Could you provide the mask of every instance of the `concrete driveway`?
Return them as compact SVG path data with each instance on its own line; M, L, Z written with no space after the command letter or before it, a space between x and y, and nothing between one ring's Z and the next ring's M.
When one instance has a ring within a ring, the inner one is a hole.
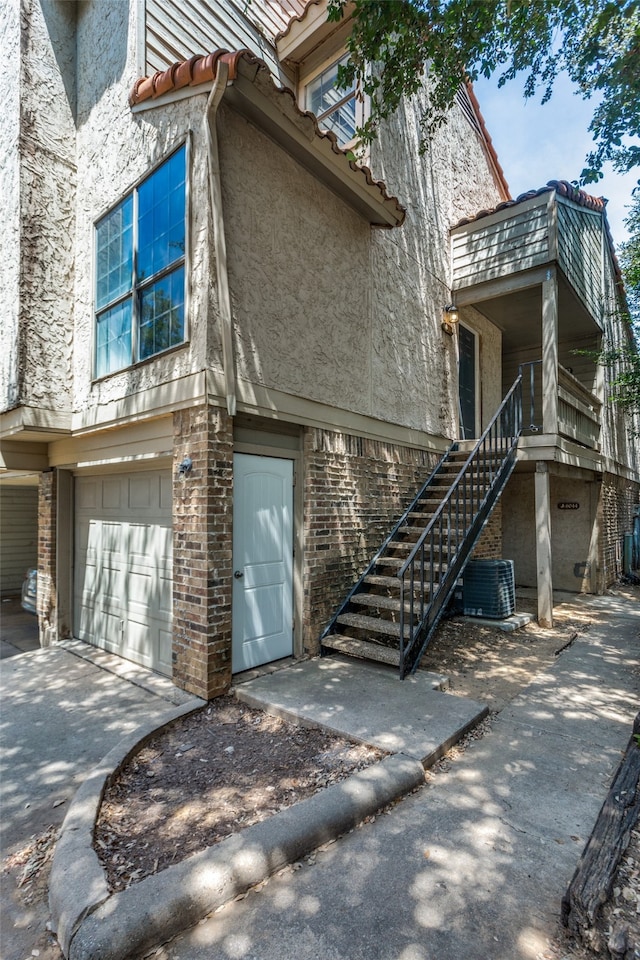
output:
M2 640L3 652L0 683L2 710L0 717L0 798L3 871L0 876L0 935L2 960L27 960L38 949L40 960L58 958L61 954L46 929L49 912L45 886L35 891L33 903L27 903L15 884L20 869L6 871L6 858L26 848L31 838L61 824L72 796L94 766L126 735L141 727L155 727L172 718L179 706L202 704L171 685L170 681L74 640L49 649L27 649L34 643L21 630L33 625L14 622L18 629L8 634L7 619L1 607L3 618ZM20 644L28 648L20 653Z
M40 649L38 624L36 616L22 610L19 596L3 597L0 603L0 659L4 659L27 652Z

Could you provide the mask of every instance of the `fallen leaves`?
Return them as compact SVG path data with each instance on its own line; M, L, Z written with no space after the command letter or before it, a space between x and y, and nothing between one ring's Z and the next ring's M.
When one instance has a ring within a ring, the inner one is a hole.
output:
M60 830L59 826L51 825L40 834L32 835L25 846L3 860L3 869L8 872L21 868L16 879L17 886L22 889L25 903L31 903L33 898L33 889L43 870L48 864L52 858L54 849Z
M151 741L120 771L105 793L96 831L95 848L108 876L112 891L120 890L296 803L378 760L384 754L365 745L351 742L321 730L300 726L249 707L231 696L219 698L204 710L177 722Z

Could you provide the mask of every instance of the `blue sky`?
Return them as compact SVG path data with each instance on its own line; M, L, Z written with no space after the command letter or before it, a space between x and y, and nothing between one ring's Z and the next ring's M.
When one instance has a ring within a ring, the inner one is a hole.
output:
M513 197L530 189L537 189L553 179L576 180L583 168L586 155L591 147L591 134L587 131L593 112L593 104L575 95L570 81L564 76L557 81L551 101L540 106L540 96L524 101L522 80L517 79L498 89L496 81L480 79L473 85L484 118ZM628 238L623 222L632 193L640 175L638 170L622 177L607 167L603 181L584 187L588 193L608 198L607 214L614 240L618 244Z

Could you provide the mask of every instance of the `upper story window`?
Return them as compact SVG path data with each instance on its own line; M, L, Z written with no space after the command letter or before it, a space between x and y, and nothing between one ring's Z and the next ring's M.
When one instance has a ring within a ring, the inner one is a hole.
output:
M355 86L342 89L337 86L338 67L347 63L348 57L346 54L327 66L305 86L306 108L316 114L320 126L335 133L340 143L345 144L354 139L356 129L359 124L357 92Z
M333 132L342 146L350 145L354 140L357 128L363 125L365 119L364 98L355 85L345 88L338 87L338 67L347 63L348 55L342 54L323 66L303 82L305 108L316 114L320 127Z
M182 146L148 176L96 224L96 331L95 376L100 377L150 357L183 342L185 337L186 177L186 147Z

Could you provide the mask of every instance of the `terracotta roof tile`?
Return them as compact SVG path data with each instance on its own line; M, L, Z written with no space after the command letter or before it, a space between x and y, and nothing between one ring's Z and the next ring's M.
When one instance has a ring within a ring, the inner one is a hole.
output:
M156 98L168 92L211 81L215 78L218 60L223 59L229 64L229 80L235 79L238 58L244 54L252 56L248 50L242 50L234 53L224 50L218 50L208 55L196 55L185 61L177 61L163 71L157 72L151 76L138 79L134 84L129 97L129 103L132 107L147 100Z
M466 88L474 110L486 144L487 150L493 163L500 186L507 201L511 199L510 190L491 137L489 133L477 98L472 83L468 81Z
M388 193L384 181L375 179L369 167L358 163L348 157L348 151L341 148L334 133L320 128L315 114L299 109L294 91L285 86L280 86L275 82L267 64L248 50L244 49L233 52L218 50L206 55L196 55L185 61L176 62L163 71L156 72L153 76L136 80L129 97L129 102L132 107L170 92L215 80L218 62L223 61L229 65L229 81L237 79L240 61L256 67L256 80L268 80L272 83L274 90L285 98L298 116L306 118L311 122L314 135L329 142L332 152L343 157L353 171L362 173L368 185L379 190L382 202L394 203L397 210L397 226L404 221L405 209L396 198Z
M550 180L547 185L536 190L531 190L521 194L515 199L507 200L489 209L484 209L480 211L473 217L461 219L454 227L459 227L476 221L500 211L546 193L554 191L587 208L600 212L604 212L607 203L606 199L593 197L584 191L573 186L570 182L563 180Z
M313 6L318 6L325 1L323 0L308 0L303 9L299 14L292 17L284 30L275 37L276 42L287 36L295 23L298 23L303 21L307 15L309 8Z

